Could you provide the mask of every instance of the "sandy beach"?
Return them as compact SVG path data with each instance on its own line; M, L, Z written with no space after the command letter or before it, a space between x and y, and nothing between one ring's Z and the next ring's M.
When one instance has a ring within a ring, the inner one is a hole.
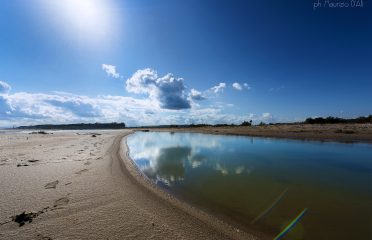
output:
M124 171L117 154L119 150L121 138L131 131L114 131L100 132L94 137L88 132L78 134L74 133L34 134L1 134L0 139L0 187L1 191L0 200L0 239L231 239L227 235L217 229L148 191ZM19 223L12 220L24 212L26 216Z
M125 153L125 143L121 144L123 138L133 130L99 131L91 131L67 132L62 131L51 134L40 134L18 133L0 135L0 239L261 239L266 239L264 235L254 236L224 223L172 197L149 182L137 171ZM325 128L311 126L301 127L291 126L284 128L272 126L256 128L225 128L177 129L177 131L193 131L211 133L326 140L352 142L372 142L372 125L333 126ZM175 131L175 129L165 129L169 131Z

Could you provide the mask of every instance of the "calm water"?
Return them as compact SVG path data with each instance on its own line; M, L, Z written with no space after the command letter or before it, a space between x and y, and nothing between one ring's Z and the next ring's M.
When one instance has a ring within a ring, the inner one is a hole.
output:
M273 238L280 232L306 208L306 213L294 227L285 235L284 239L372 239L372 145L310 142L249 137L223 136L191 133L137 132L129 137L127 142L130 150L130 156L141 170L151 179L174 194L213 213L240 224L243 228L266 233Z

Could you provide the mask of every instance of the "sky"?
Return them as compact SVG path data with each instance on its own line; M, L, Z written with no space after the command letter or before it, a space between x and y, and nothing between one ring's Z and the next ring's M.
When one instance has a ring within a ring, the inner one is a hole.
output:
M287 122L302 121L308 117L327 116L350 118L372 114L372 16L371 1L285 0L281 1L271 0L189 0L185 1L175 0L14 0L0 2L0 127L54 123L109 122L124 122L129 126L166 124L217 123L238 123L252 119L254 123L265 122Z

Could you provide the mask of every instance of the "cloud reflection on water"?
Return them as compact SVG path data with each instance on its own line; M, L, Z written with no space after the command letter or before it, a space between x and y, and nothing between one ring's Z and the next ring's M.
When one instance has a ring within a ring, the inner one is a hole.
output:
M221 159L216 157L212 158L206 154L210 152L221 151L225 150L222 143L217 138L204 134L188 134L190 133L175 134L160 132L153 132L149 134L137 132L127 140L130 151L130 156L141 170L150 178L157 182L161 182L169 186L178 181L183 181L185 178L185 172L187 168L195 169L202 167L213 169L225 176L229 174L241 174L245 171L245 166L231 166L231 164L224 164L220 163ZM229 165L230 170L226 165Z

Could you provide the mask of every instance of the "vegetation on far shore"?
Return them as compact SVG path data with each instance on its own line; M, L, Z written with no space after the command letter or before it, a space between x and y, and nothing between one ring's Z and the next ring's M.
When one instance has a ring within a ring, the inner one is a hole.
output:
M324 118L320 117L314 118L307 118L304 123L307 124L328 124L347 123L372 123L372 115L367 116L369 117L360 117L352 119L346 119L334 117L328 116L330 117Z
M72 130L95 129L122 129L126 128L125 123L118 123L115 122L111 123L89 123L67 124L47 124L43 125L23 126L18 127L15 129L27 129L50 130ZM372 123L372 114L367 117L361 117L350 119L346 119L335 117L330 116L325 118L321 117L313 118L307 118L304 122L282 123L268 123L260 122L257 126L274 125L284 125L307 124L345 124L368 123ZM182 124L158 125L150 126L145 126L133 127L136 128L187 128L210 127L225 127L248 126L253 126L252 120L243 121L241 124Z
M111 123L87 123L67 124L47 124L43 125L23 126L18 127L15 129L29 129L50 130L74 130L95 129L123 129L126 127L125 123L118 123L115 122Z

